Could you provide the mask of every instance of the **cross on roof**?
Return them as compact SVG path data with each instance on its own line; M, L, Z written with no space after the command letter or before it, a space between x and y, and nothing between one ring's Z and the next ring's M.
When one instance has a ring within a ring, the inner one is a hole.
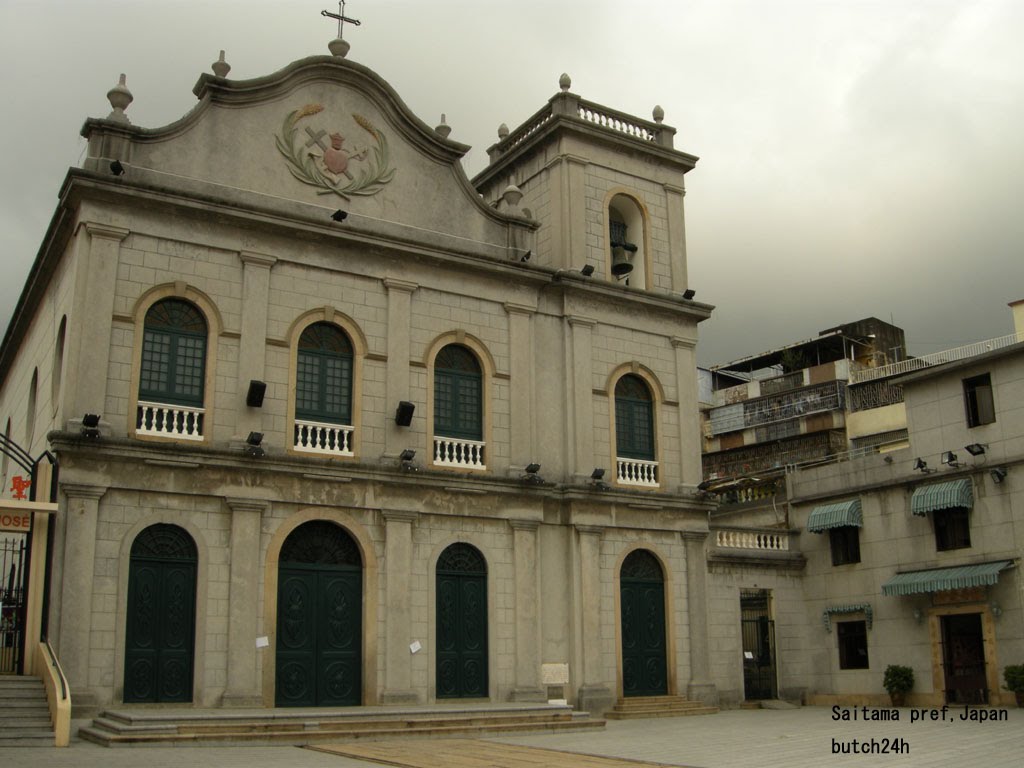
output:
M345 0L339 0L339 12L336 14L322 9L321 16L338 19L338 39L343 38L343 23L348 22L356 26L361 26L361 21L344 16Z

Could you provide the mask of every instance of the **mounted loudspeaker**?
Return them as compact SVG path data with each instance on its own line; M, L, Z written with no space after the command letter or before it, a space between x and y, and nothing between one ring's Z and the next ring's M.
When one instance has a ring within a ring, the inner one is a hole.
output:
M413 403L406 401L400 401L395 416L395 421L396 425L404 427L410 426L415 408Z
M246 399L246 405L250 407L262 407L263 402L267 386L265 382L257 380L251 380L248 389Z

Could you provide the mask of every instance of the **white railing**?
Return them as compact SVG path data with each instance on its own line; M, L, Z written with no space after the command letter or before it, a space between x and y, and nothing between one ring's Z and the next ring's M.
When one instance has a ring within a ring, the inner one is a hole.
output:
M180 405L163 404L139 401L138 405L136 427L136 435L155 436L191 440L203 440L204 409Z
M787 532L744 531L718 529L716 533L716 546L722 548L762 550L775 551L789 551L789 537Z
M485 458L485 442L446 437L435 436L434 441L434 449L433 464L439 466L473 469L486 469Z
M962 346L945 351L908 359L887 365L871 368L864 368L850 372L850 383L854 384L906 373L949 362L965 359L1024 341L1024 332L1022 332Z
M294 426L294 450L336 456L353 456L352 441L354 430L353 426L308 421L296 419Z
M616 480L618 484L649 487L658 487L657 470L659 462L617 457L617 471Z
M581 102L578 109L578 116L585 121L591 122L614 131L618 131L645 141L655 142L658 140L659 128L649 123L590 102Z

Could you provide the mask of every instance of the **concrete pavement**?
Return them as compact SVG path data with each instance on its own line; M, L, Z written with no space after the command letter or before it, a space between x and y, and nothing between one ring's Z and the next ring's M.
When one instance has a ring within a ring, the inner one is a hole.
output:
M960 719L963 708L950 709L945 719L910 722L910 709L901 709L898 722L834 721L831 708L808 707L789 710L732 710L709 716L607 722L607 730L503 737L469 743L465 766L537 765L537 753L524 753L519 762L492 742L698 768L818 768L827 764L862 768L892 765L902 768L935 768L962 765L983 765L987 768L1019 768L1024 747L1024 709L1007 709L1007 720L980 722ZM69 748L0 748L0 765L11 768L173 768L202 765L229 768L379 768L380 764L296 747L135 747L110 749L75 740ZM417 764L461 768L450 754L431 762L431 740L422 741ZM845 755L835 746L853 748L854 739L859 747L900 745L902 753ZM558 768L571 768L588 762L563 753L557 760ZM410 740L396 742L396 756L409 750Z

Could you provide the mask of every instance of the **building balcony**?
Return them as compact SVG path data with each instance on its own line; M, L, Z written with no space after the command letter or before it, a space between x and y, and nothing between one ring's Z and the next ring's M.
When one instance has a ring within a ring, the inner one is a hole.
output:
M659 483L658 476L658 461L645 460L618 457L616 461L617 468L616 473L616 481L618 485L642 487L658 487Z
M139 401L137 406L136 435L174 439L200 441L204 439L204 409L200 407Z
M484 442L451 437L435 436L434 441L433 464L437 466L476 470L482 470L486 469Z
M294 426L294 435L293 446L295 450L329 456L349 457L354 456L352 444L354 432L354 427L347 425L317 422L296 419Z
M800 532L779 528L713 527L711 531L712 537L708 560L711 565L715 563L777 568L785 570L799 570L805 568L806 558L792 544L792 538Z
M845 381L830 381L800 389L730 404L712 409L709 413L710 432L712 436L806 417L814 414L832 411L843 411L845 404Z

